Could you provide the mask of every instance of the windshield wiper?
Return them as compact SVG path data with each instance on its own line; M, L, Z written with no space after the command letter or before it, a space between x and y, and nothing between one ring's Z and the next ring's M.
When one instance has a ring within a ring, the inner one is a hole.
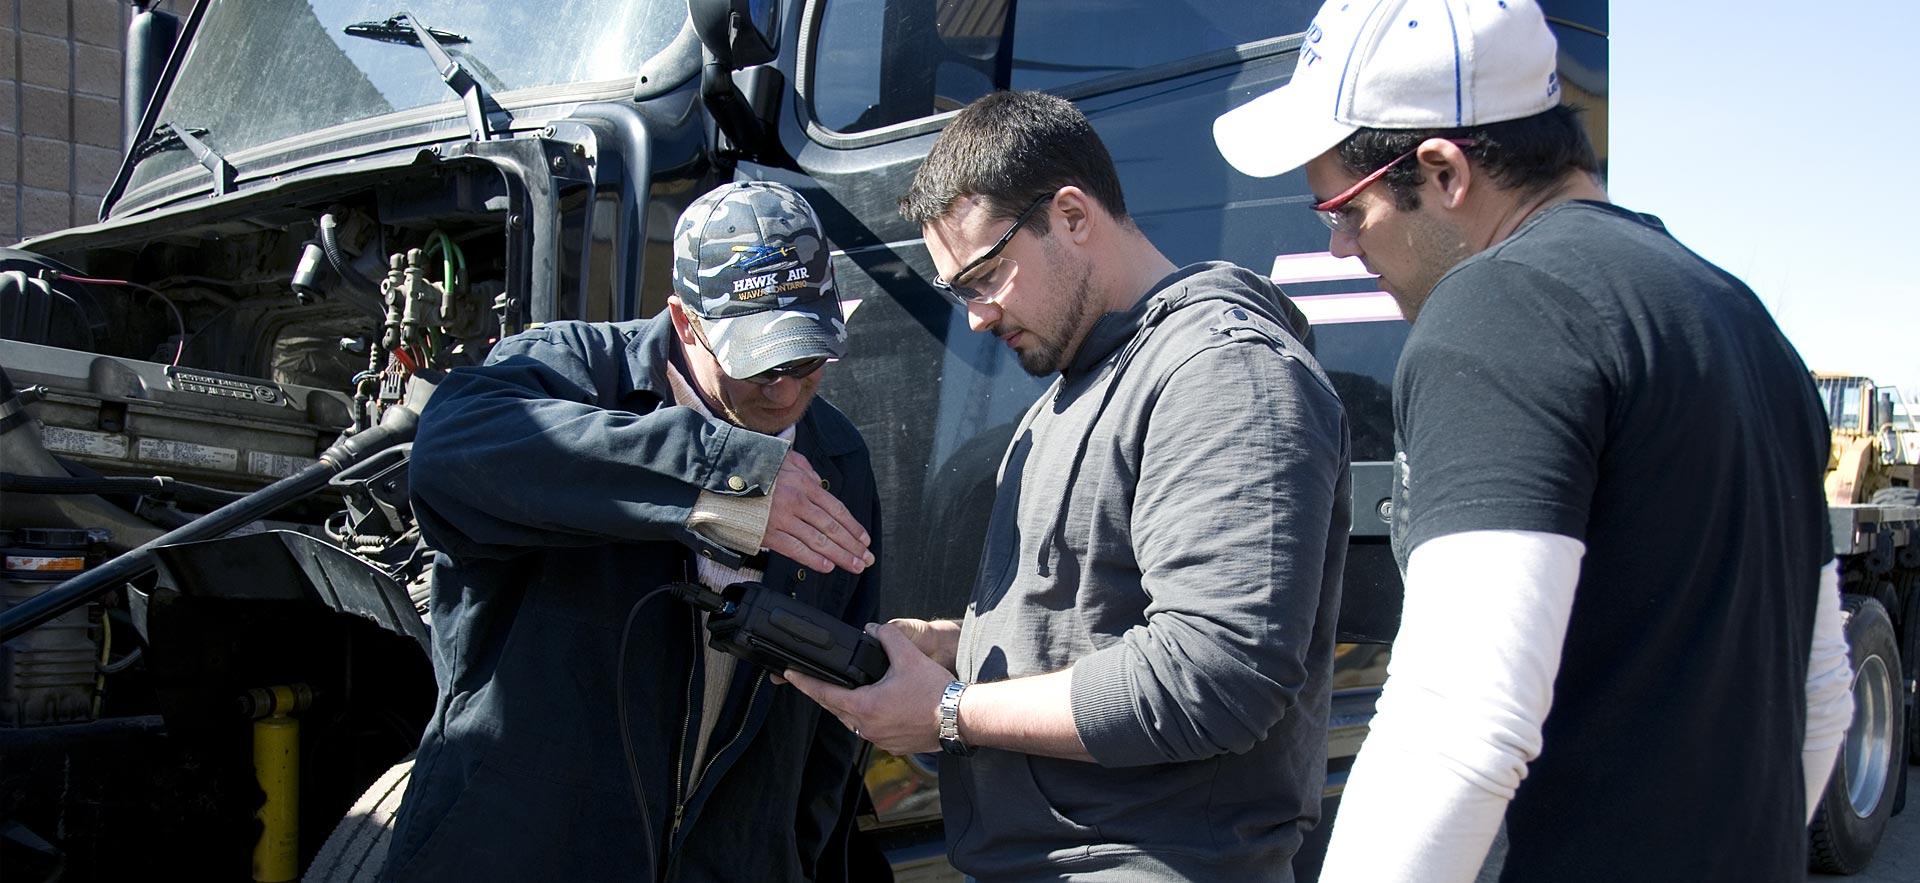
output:
M209 134L207 129L199 127L182 127L170 121L159 125L150 136L139 143L132 150L133 159L137 162L158 153L180 149L190 150L199 162L212 173L216 197L230 192L235 187L236 169L201 138Z
M176 150L185 149L186 145L174 131L170 124L162 124L145 139L136 144L131 151L133 160L138 161L146 159L158 153ZM202 127L189 127L184 131L196 137L206 137L210 131Z
M401 11L383 22L362 22L346 26L343 31L350 36L393 43L419 46L426 51L444 82L463 98L473 140L486 141L503 132L511 120L492 98L480 82L446 51L445 44L471 42L466 36L428 28L409 12Z
M403 12L383 22L366 21L345 26L344 32L351 36L397 44L421 46L419 37L410 26L410 16ZM426 28L427 32L441 45L470 43L472 39L463 35L434 28Z

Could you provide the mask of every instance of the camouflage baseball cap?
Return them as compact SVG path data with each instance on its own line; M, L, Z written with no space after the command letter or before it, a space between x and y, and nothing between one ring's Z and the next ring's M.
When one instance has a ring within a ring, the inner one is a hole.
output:
M833 279L828 250L813 209L795 190L774 182L747 181L724 185L696 199L680 216L674 234L674 288L686 307L702 320L701 326L723 372L741 380L793 362L820 357L837 358L845 354L845 327Z

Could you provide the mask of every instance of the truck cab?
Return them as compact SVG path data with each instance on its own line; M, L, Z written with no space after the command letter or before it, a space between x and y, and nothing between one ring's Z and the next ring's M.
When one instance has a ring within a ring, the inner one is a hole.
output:
M940 130L965 103L996 89L1042 89L1076 102L1110 146L1136 223L1176 264L1225 259L1273 276L1313 320L1316 351L1351 414L1355 497L1329 742L1328 817L1368 724L1398 620L1400 582L1388 545L1392 376L1408 327L1358 262L1331 257L1302 173L1257 180L1233 173L1211 143L1212 119L1287 80L1318 0L1122 0L1018 4L1005 0L585 0L489 4L418 0L406 12L364 1L202 0L187 17L129 131L128 157L95 222L0 251L0 362L25 428L13 463L32 463L60 494L11 490L1 529L44 544L84 541L83 562L124 550L299 469L341 434L365 430L408 399L411 378L480 362L498 339L548 322L647 318L670 294L672 221L692 199L727 180L777 180L803 193L822 218L847 319L850 356L827 367L821 393L855 421L870 447L885 506L887 574L879 617L959 617L969 598L1000 457L1021 414L1046 386L935 292L928 250L894 205ZM230 537L160 551L156 573L68 616L64 653L103 660L70 685L62 710L0 721L9 759L4 814L33 835L8 855L85 880L159 866L228 877L246 873L260 794L235 696L304 684L295 861L315 879L359 879L319 867L331 829L417 745L435 690L424 648L424 557L404 499L404 449ZM946 876L936 774L926 758L876 756L866 770L860 829L873 859L906 880ZM1605 0L1543 0L1561 49L1560 78L1605 158L1608 48ZM1295 862L1303 880L1315 876L1328 825L1323 822ZM100 478L147 479L154 487L78 493ZM55 787L62 767L81 785Z

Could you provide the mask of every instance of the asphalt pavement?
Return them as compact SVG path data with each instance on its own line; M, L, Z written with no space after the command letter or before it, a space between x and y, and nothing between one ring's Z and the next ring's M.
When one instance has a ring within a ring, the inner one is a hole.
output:
M1920 879L1920 803L1912 799L1914 795L1910 793L1909 802L1902 813L1891 819L1872 863L1860 873L1849 877L1815 874L1809 876L1809 881L1845 881L1849 883L1917 883ZM1909 786L1920 782L1920 765L1909 769Z

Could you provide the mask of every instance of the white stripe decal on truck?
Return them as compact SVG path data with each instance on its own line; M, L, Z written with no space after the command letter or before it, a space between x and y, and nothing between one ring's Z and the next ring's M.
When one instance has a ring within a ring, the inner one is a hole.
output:
M1327 252L1278 255L1275 259L1270 278L1278 284L1332 281L1373 278L1359 259L1336 257Z
M1403 318L1398 306L1388 293L1372 292L1303 296L1291 298L1314 325L1325 325L1364 322L1398 321Z
M1402 320L1402 316L1398 306L1387 293L1379 291L1298 296L1291 298L1315 325ZM1352 280L1369 280L1375 278L1359 259L1336 257L1327 252L1285 254L1276 256L1270 276L1272 281L1281 285Z

